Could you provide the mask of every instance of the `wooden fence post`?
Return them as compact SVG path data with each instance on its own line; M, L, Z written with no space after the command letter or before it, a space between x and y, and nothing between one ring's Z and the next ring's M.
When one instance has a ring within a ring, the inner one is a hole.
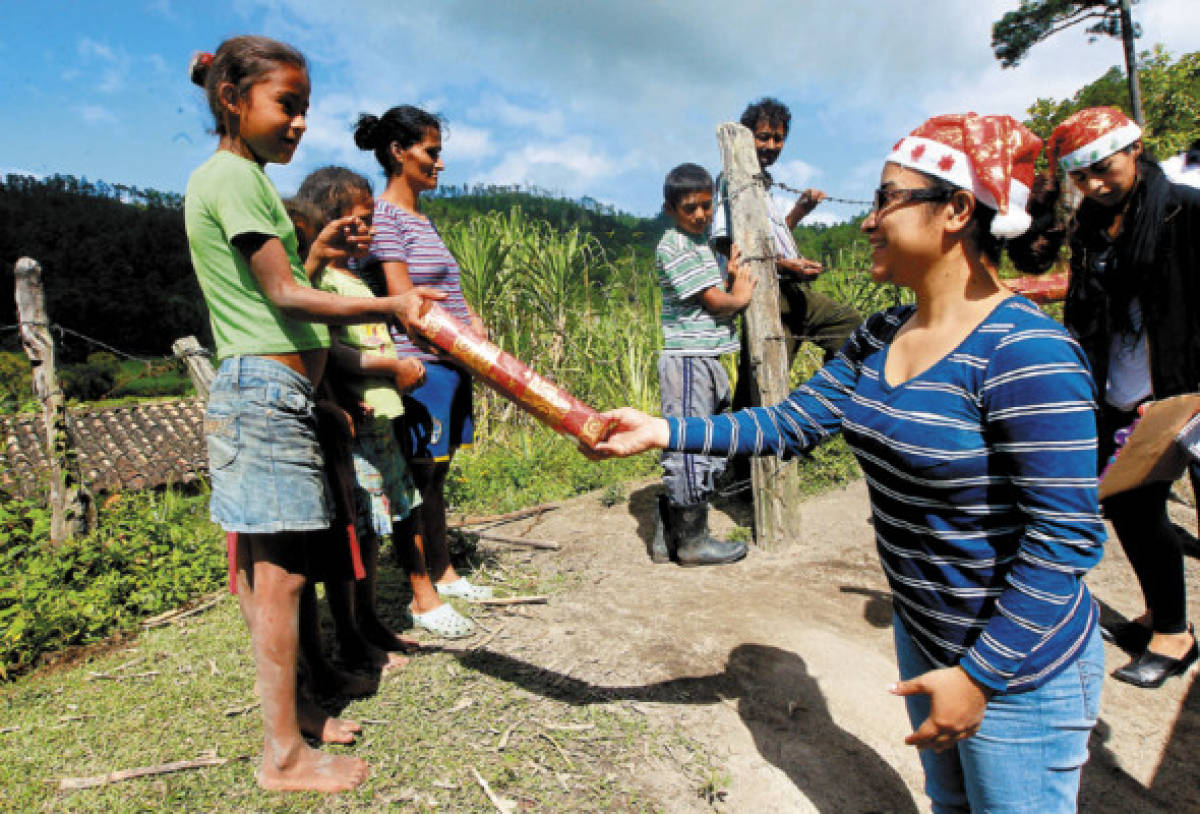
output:
M768 200L751 132L738 123L723 123L717 128L729 209L729 235L741 250L742 262L750 267L758 281L744 318L750 356L749 367L752 378L752 400L755 405L772 404L782 400L790 391L787 345L780 317L780 296L775 259L776 251L767 213ZM798 538L800 526L800 496L798 472L794 462L784 463L773 457L760 457L753 460L751 469L756 543L761 546L773 547Z
M93 498L82 482L74 442L72 420L65 406L65 399L56 375L55 350L46 309L41 267L34 259L23 257L15 264L16 290L16 304L21 341L32 367L32 388L35 396L41 403L51 470L50 495L52 516L50 537L53 545L84 534L94 526L96 511Z
M211 384L216 374L208 353L193 335L177 339L172 345L172 349L175 356L183 359L187 367L193 386L202 400L207 401Z

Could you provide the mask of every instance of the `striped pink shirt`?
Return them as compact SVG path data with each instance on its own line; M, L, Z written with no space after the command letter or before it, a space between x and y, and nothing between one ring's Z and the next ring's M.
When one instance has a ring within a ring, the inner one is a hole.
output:
M359 265L368 266L384 262L397 261L406 263L409 276L414 286L427 286L447 293L447 299L440 301L440 305L465 324L469 323L469 313L460 282L459 266L430 220L413 214L382 199L376 199L373 217L375 233L368 257ZM426 360L437 360L438 357L418 349L400 329L392 325L392 334L400 357L413 356Z

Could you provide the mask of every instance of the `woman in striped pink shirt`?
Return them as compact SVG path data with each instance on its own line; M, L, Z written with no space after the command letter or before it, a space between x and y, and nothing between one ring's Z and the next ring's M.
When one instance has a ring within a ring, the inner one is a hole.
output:
M482 337L486 332L482 322L467 304L460 285L459 267L430 220L420 213L420 194L436 189L442 164L442 122L437 116L405 104L390 109L380 116L361 114L355 130L355 142L361 149L372 150L387 176L386 188L376 199L373 220L375 231L368 258L361 264L364 278L385 284L387 292L401 293L417 286L429 286L448 295L439 304ZM396 432L422 493L421 519L424 529L424 546L397 540L404 565L412 575L427 572L437 590L415 595L410 610L416 625L450 638L470 634L471 624L441 600L444 596L473 600L491 597L491 588L474 585L457 574L448 556L444 483L455 451L473 442L471 380L465 371L419 348L407 335L392 327L398 355L420 358L426 367L426 382L405 396L405 413Z

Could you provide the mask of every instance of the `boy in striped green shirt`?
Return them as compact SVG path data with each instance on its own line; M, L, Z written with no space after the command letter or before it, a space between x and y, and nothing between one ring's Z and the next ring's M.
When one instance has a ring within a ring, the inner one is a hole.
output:
M667 229L656 250L656 265L662 293L662 324L664 347L658 363L663 416L704 417L730 408L729 379L718 357L739 349L734 316L749 304L755 281L748 271L739 265L736 247L728 264L727 282L706 239L713 212L713 180L705 169L689 162L670 170L664 183L664 210L675 224ZM725 467L725 458L676 453L663 453L665 495L660 495L655 534L650 551L653 562L665 562L674 557L681 565L703 565L733 562L746 556L746 543L720 541L708 535L708 502L715 489L714 483Z

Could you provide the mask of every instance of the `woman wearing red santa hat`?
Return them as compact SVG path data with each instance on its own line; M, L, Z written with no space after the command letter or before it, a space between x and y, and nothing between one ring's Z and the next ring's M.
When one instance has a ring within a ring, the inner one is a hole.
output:
M1056 127L1047 146L1050 157L1083 194L1083 201L1069 226L1053 228L1032 244L1039 249L1024 259L1013 257L1029 271L1042 271L1056 258L1063 239L1070 235L1071 273L1063 321L1085 349L1100 392L1099 461L1104 464L1115 450L1114 434L1134 422L1140 403L1200 390L1200 191L1171 183L1143 148L1140 127L1117 109L1104 107L1081 110ZM1170 676L1182 674L1197 658L1197 644L1186 617L1184 570L1180 542L1165 508L1170 485L1161 481L1106 499L1104 508L1131 563L1144 594L1146 610L1132 621L1103 628L1104 635L1134 657L1113 676L1140 687L1158 687Z
M996 273L1006 238L1021 235L1031 224L1025 207L1042 141L1010 117L965 114L934 117L898 143L887 158L873 208L863 226L873 248L872 276L911 288L917 305L898 306L871 316L821 371L777 405L706 418L653 418L628 408L606 414L618 421L617 431L596 449L623 456L654 448L703 454L773 454L789 458L841 431L861 464L869 490L877 549L894 596L894 636L902 681L890 689L904 699L914 729L905 742L919 747L934 811L1073 811L1090 731L1098 715L1103 666L1097 607L1081 577L1101 557L1104 535L1096 494L1094 389L1081 348L1058 324L1001 285Z

